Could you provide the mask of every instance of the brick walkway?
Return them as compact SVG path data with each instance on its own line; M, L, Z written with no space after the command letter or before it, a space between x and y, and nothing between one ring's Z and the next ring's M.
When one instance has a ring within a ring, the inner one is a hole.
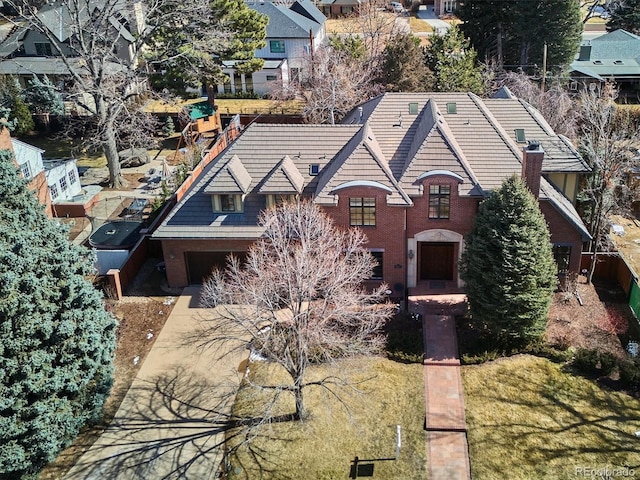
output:
M454 318L453 313L459 310L464 297L457 295L446 300L440 296L436 302L428 296L410 298L410 311L422 314L425 350L424 359L425 404L426 408L425 425L427 432L427 455L430 480L467 480L471 478L466 433L466 425L463 394Z

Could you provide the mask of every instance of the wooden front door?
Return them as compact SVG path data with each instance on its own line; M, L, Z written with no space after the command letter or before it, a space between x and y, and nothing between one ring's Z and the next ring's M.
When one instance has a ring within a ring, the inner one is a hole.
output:
M420 280L454 280L454 261L455 243L424 242L420 244Z

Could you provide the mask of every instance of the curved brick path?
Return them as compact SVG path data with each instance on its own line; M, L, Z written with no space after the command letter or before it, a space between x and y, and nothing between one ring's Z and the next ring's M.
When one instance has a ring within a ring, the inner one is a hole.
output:
M434 307L434 298L429 296L410 298L410 311L422 314L425 351L424 358L425 406L426 406L425 427L427 431L427 455L429 475L429 480L467 480L471 478L467 442L464 403L453 308L465 301L462 295L452 295L450 299L439 295Z

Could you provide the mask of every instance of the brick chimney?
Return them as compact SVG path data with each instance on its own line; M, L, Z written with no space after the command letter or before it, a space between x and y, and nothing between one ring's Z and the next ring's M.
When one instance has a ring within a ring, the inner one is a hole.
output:
M522 178L530 191L537 199L539 196L541 179L542 165L544 157L544 151L539 143L535 141L530 141L528 145L523 148L522 163Z

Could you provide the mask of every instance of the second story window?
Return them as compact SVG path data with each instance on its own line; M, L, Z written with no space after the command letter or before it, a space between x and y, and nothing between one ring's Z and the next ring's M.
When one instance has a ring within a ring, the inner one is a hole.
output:
M270 52L273 53L285 53L285 44L284 40L271 40L270 43Z
M61 191L64 192L67 190L67 178L66 176L62 176L59 181Z
M429 219L448 219L450 212L450 185L431 185L429 188Z
M364 198L359 197L355 198L350 198L350 226L376 226L376 211L375 198Z
M243 201L241 195L231 194L220 194L216 195L213 195L213 208L214 212L223 213L242 213L243 209Z
M76 174L74 170L70 170L68 173L69 181L71 185L73 185L77 183L77 178Z
M27 162L21 165L21 172L24 178L24 179L29 180L31 177L31 172L30 167L28 162Z
M296 195L292 194L271 194L267 196L267 208L275 207L286 203L290 204L295 203L296 199Z
M383 252L379 251L372 251L369 253L373 256L377 263L372 272L371 279L383 279Z
M50 191L51 199L54 200L59 196L59 193L57 184L52 184L50 187Z

